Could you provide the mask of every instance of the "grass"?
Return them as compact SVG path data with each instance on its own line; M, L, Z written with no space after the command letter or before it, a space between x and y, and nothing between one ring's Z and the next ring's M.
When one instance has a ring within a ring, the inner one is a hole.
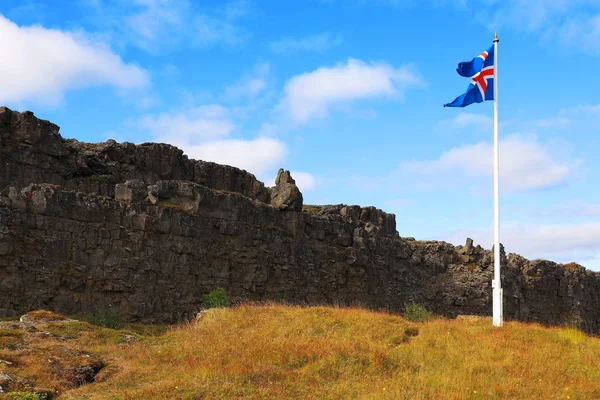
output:
M93 315L86 318L86 321L94 325L105 327L113 329L120 329L125 326L125 322L123 318L118 310L107 310L101 309Z
M63 321L68 319L64 316L50 311L44 310L35 310L37 311L32 311L27 314L27 317L30 319L40 321Z
M21 316L16 315L14 316L0 317L0 322L9 321L18 321L20 317Z
M93 326L83 322L65 322L58 325L74 338L61 343L98 354L107 364L94 382L66 391L60 399L272 399L508 399L600 399L600 340L572 328L549 328L534 324L507 322L503 328L493 328L490 317L449 320L437 317L417 324L398 316L355 308L295 307L272 305L243 305L230 308L211 308L200 321L173 327L159 336L140 336L140 341L122 342L123 332ZM17 362L24 371L20 374L44 387L53 386L37 369L27 369L22 362Z
M144 325L124 324L125 329L118 330L95 326L83 321L70 320L63 316L47 311L41 310L28 313L25 324L14 320L0 322L0 373L14 374L35 384L35 390L22 391L0 394L0 399L42 400L54 398L53 394L63 392L89 382L89 371L94 370L106 374L117 367L111 363L113 353L118 355L120 347L142 342L153 335L165 332L167 327Z
M424 306L418 304L414 303L409 303L405 304L404 308L404 312L403 314L404 318L410 321L419 322L423 322L428 320L433 317L433 313L425 308Z
M231 302L228 297L224 288L218 288L205 295L201 297L200 302L201 306L206 309L222 307L231 307Z
M7 394L7 397L14 400L47 400L48 396L45 394L36 393L28 392L12 392Z
M306 204L302 206L302 211L311 214L315 214L323 209L323 207L322 206L312 205L306 205Z

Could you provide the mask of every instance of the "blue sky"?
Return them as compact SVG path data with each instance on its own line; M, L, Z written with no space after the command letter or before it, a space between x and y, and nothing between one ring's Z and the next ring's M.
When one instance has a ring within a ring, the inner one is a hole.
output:
M493 229L492 128L493 102L475 104L463 109L441 107L463 93L469 82L454 71L458 62L470 60L491 45L495 28L499 35L499 92L501 152L501 240L508 252L565 262L574 261L600 271L600 123L600 82L595 73L600 66L600 0L305 0L301 1L83 0L3 0L0 6L0 31L5 57L0 66L0 104L19 110L29 109L61 126L62 136L92 142L113 139L138 143L158 140L179 146L191 157L243 167L271 186L278 167L292 170L308 204L347 204L374 205L396 215L399 235L463 244L467 236L490 249Z

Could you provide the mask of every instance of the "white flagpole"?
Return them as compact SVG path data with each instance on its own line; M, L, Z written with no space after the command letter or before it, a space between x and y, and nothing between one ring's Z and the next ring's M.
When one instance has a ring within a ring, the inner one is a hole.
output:
M493 42L494 44L494 280L492 281L493 295L493 325L498 327L503 325L503 298L500 275L500 252L499 229L499 144L498 121L498 44L499 40L496 32Z

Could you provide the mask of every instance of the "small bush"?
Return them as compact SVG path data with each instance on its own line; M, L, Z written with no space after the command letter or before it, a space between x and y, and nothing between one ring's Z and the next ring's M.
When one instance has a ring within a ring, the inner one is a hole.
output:
M113 329L120 329L124 326L124 322L123 318L118 310L107 310L101 309L92 316L87 318L88 322L91 324L108 328Z
M409 321L422 322L428 320L432 318L432 312L427 310L424 306L418 304L414 303L409 303L404 305L404 318Z
M203 296L200 301L201 304L205 309L223 307L230 307L231 303L227 296L225 289L221 288L212 291L208 294Z
M48 396L45 394L41 394L30 392L12 392L5 394L10 398L16 400L47 400Z

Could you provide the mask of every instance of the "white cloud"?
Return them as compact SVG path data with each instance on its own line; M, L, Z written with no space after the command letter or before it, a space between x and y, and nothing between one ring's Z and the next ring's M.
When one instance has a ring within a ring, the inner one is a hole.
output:
M449 6L460 8L467 6L469 0L430 0L431 4L436 7ZM389 4L395 6L416 6L424 4L418 0L377 0L378 3L385 4ZM489 3L496 0L483 0ZM367 1L365 4L369 4Z
M191 24L193 28L191 32L192 36L191 40L193 44L203 47L211 47L220 44L228 46L236 46L246 41L251 37L251 33L245 29L239 24L239 20L250 17L253 13L253 9L252 2L248 0L231 0L223 3L221 7L213 10L209 13L199 13L195 15Z
M571 18L565 21L555 33L556 38L566 47L579 49L587 53L596 55L600 54L600 13L592 16Z
M587 104L583 104L577 106L560 110L559 114L563 117L579 117L577 118L586 117L600 117L600 104L593 105Z
M179 147L191 158L214 162L234 166L246 170L262 178L274 169L280 166L288 153L285 143L275 138L258 135L252 138L241 137L232 137L238 130L232 110L216 103L192 108L176 110L156 115L149 114L128 123L120 130L128 133L110 132L110 136L129 139L141 138L135 142L148 141L148 135L151 141L167 143Z
M139 7L134 13L124 16L124 22L123 26L131 36L131 40L135 42L141 48L151 53L157 53L157 42L165 45L174 43L175 39L171 33L184 25L184 17L188 7L188 2L185 0L135 0L131 3Z
M487 7L479 10L479 19L483 22L500 27L508 25L519 31L529 32L543 28L546 22L558 14L559 15L565 11L565 1L529 0L511 0L503 2L495 1L490 2Z
M219 105L214 104L194 108L189 110L170 113L164 113L157 115L148 115L141 118L139 122L139 128L149 132L153 135L154 139L160 141L183 147L197 144L205 141L229 136L234 131L236 127L229 117L229 111L225 108Z
M251 0L234 0L229 2L225 4L224 9L224 13L225 17L229 20L236 20L247 17L253 14L253 8Z
M580 166L582 160L558 160L556 155L549 147L542 144L535 138L512 135L500 141L500 176L502 189L514 191L549 188L565 183ZM434 186L454 182L459 179L464 182L464 178L490 177L493 173L493 146L485 141L476 144L463 146L454 148L444 153L437 160L421 161L405 161L399 167L397 172L402 176L424 181Z
M421 79L411 66L396 68L384 63L369 63L350 58L346 64L339 64L333 67L322 67L312 72L301 74L290 79L285 85L284 96L278 107L282 111L296 123L304 123L315 118L325 118L335 106L357 100L384 97L402 96L404 91L407 87L421 84Z
M295 181L296 184L302 193L311 192L316 188L317 184L317 178L313 175L309 173L305 172L297 171L290 171L290 174ZM266 184L271 186L275 186L276 177L272 176L265 180Z
M585 266L585 260L600 257L600 223L562 224L526 224L512 221L500 222L500 241L505 247L506 253L516 253L531 259L542 258L563 262L575 261ZM452 233L447 240L455 244L464 244L467 236L473 238L476 244L480 244L485 248L490 249L493 243L493 229L490 227L485 229L478 229L462 230Z
M194 32L191 39L195 45L208 48L220 43L230 46L235 46L245 41L250 37L250 33L230 21L204 14L195 17L193 21Z
M20 27L0 14L0 35L3 39L3 51L11 57L0 64L0 103L18 103L29 100L47 104L55 104L61 101L65 92L69 90L102 85L108 85L127 90L142 87L148 83L149 77L146 71L132 64L126 64L104 44L93 40L89 36L82 33L73 33L36 26Z
M600 203L592 203L585 201L575 200L560 204L549 210L538 211L538 214L545 216L555 216L562 217L560 216L573 217L587 217L600 216Z
M86 19L95 24L121 46L132 45L154 55L172 52L187 46L209 48L217 45L234 46L243 42L251 35L237 23L239 19L250 15L250 1L234 1L224 2L214 7L200 7L198 3L187 0L136 0L128 1L88 0L87 4L93 12Z
M535 121L535 125L538 127L543 128L547 128L565 126L570 124L571 120L567 118L563 117L553 117L549 118L542 118Z
M270 63L264 62L256 65L253 70L252 74L247 75L235 83L226 87L224 93L224 98L230 100L254 100L255 98L266 90L269 84L270 76Z
M169 63L164 66L162 71L165 76L170 78L174 78L180 76L181 72L179 68L176 66L172 64Z
M294 171L290 171L291 175L294 179L301 192L308 192L314 190L316 186L317 182L316 178L311 174L306 172Z
M596 0L446 0L353 0L352 3L367 7L375 5L391 5L401 7L433 6L438 7L452 7L465 12L471 11L470 19L478 21L490 30L490 35L494 29L498 29L501 40L503 32L510 31L517 34L535 35L546 42L553 46L557 43L572 51L587 53L596 55L600 54L600 2ZM348 2L337 1L341 4Z
M439 122L437 128L440 130L454 132L452 131L467 129L465 128L470 128L478 132L490 132L493 128L493 119L489 116L481 114L476 114L464 112L460 112L453 118L445 120Z
M478 20L492 29L506 27L518 32L530 34L535 33L545 40L559 43L572 50L581 51L591 54L600 54L600 3L596 0L508 0L506 1L490 1L485 7L479 7L476 13Z
M298 38L286 37L276 41L271 42L270 47L273 52L283 54L290 54L302 51L311 51L322 52L338 46L342 43L342 37L340 34L334 35L326 32L318 35L315 35L302 38Z
M234 166L248 171L258 176L263 176L270 170L279 166L287 154L287 148L285 144L274 138L259 137L251 140L237 139L227 139L214 141L210 141L200 145L194 146L186 145L181 148L192 158L199 159Z

